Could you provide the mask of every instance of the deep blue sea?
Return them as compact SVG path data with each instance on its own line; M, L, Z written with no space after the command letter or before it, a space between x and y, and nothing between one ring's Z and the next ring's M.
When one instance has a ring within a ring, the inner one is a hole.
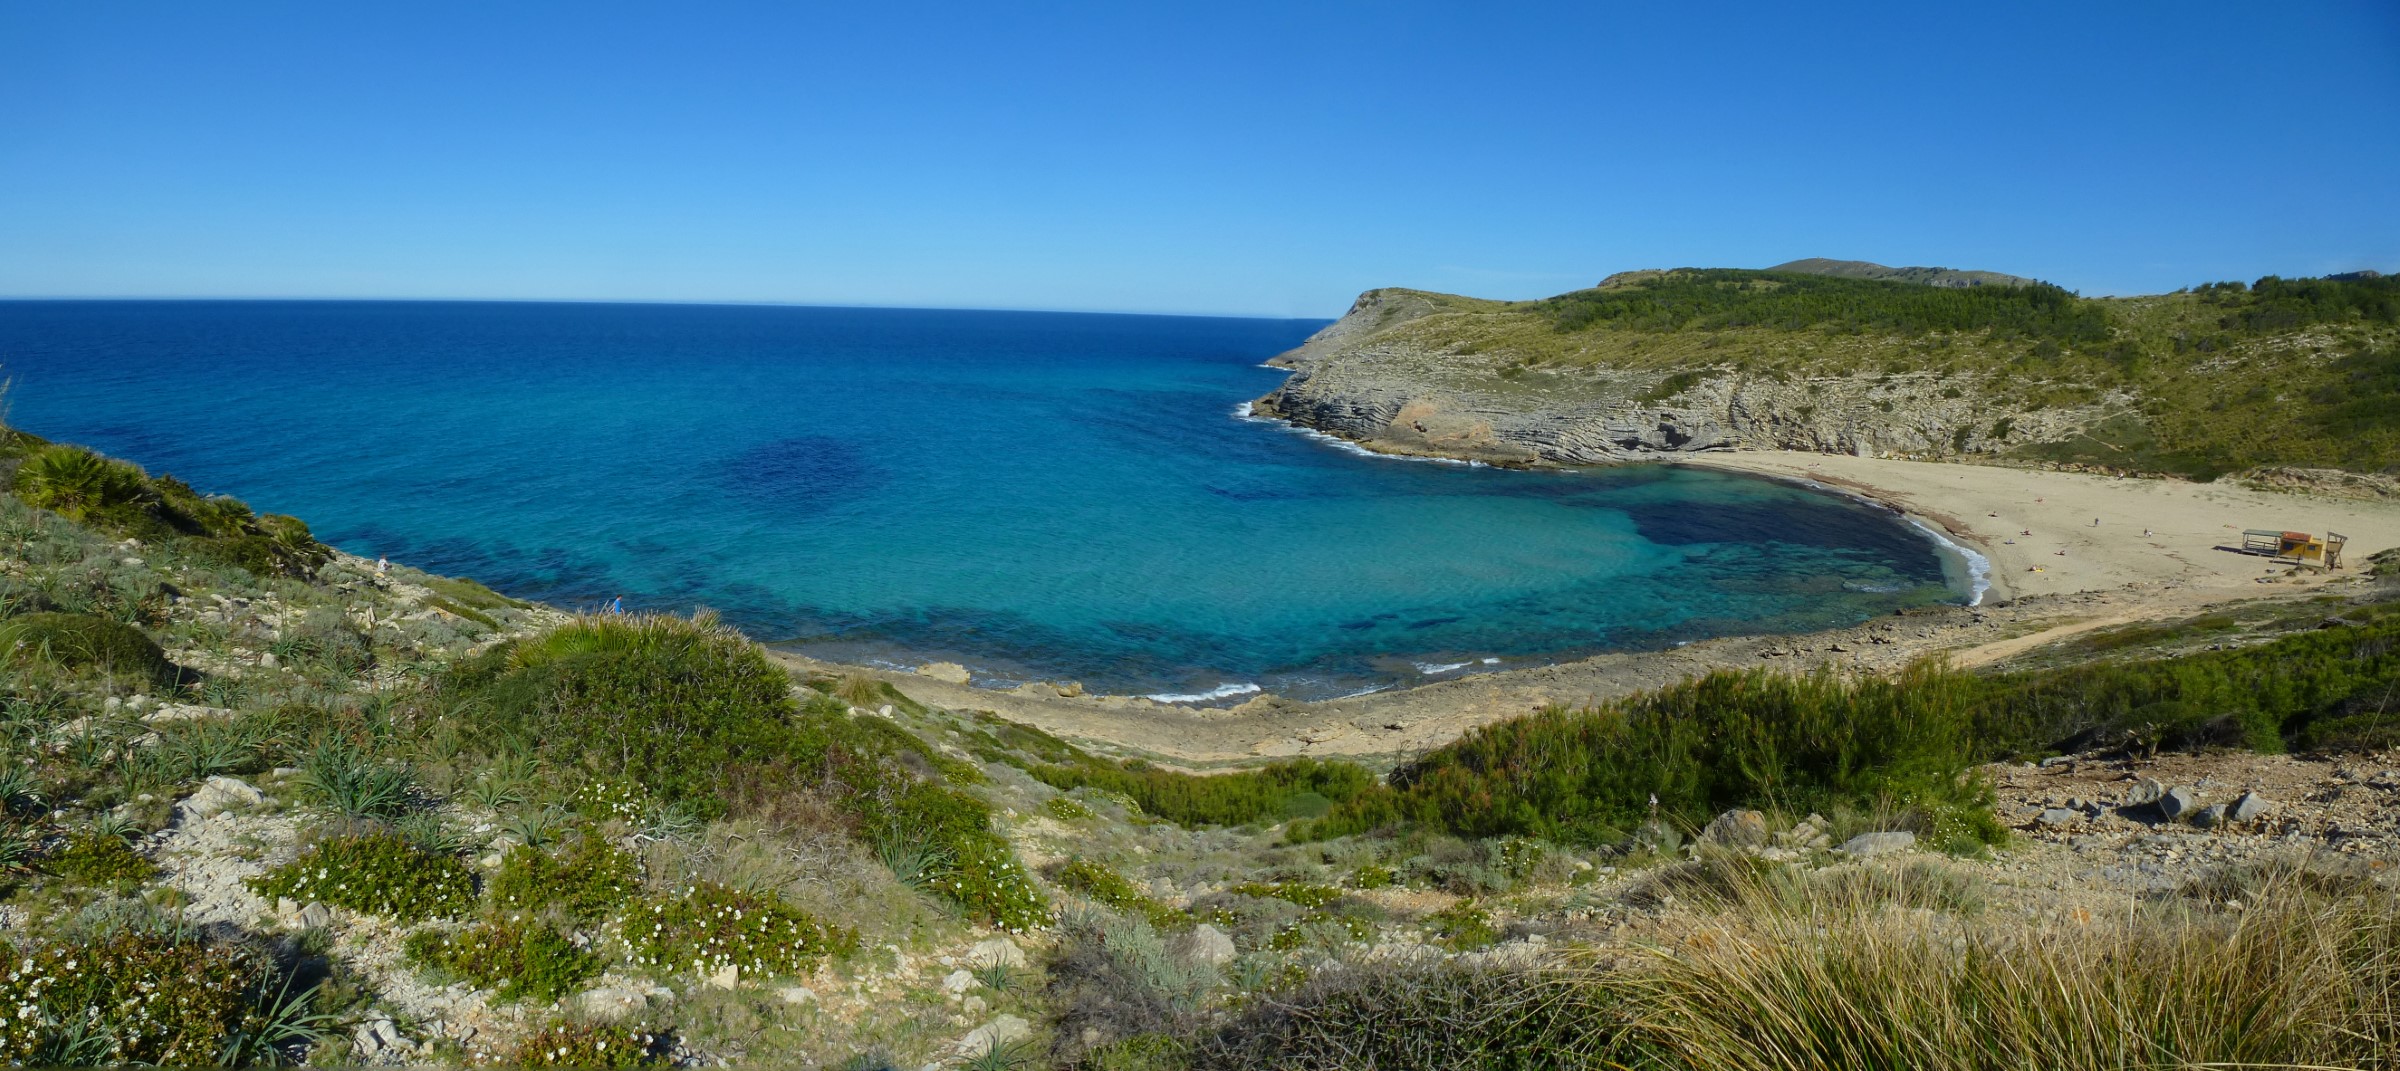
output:
M1962 563L1920 530L1879 509L1798 486L1674 466L1543 474L1364 456L1236 411L1280 382L1260 361L1299 342L1323 321L794 307L405 302L0 302L0 370L17 427L94 447L311 523L328 542L566 607L715 608L755 637L829 657L908 664L958 660L988 682L1077 679L1101 691L1233 696L1252 686L1314 698L1614 648L1651 648L1727 633L1813 630L1967 595Z

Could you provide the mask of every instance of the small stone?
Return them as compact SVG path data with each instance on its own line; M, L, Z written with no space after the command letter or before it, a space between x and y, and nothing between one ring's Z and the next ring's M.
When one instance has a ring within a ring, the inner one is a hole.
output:
M960 1011L962 1016L969 1017L979 1016L989 1009L989 1004L982 996L969 994L962 999Z
M1028 962L1024 952L1014 943L1003 937L994 937L975 943L970 952L970 963L979 966L998 965L1013 969L1021 969L1027 966Z
M1031 1024L1018 1016L1003 1014L969 1032L956 1046L960 1054L969 1059L981 1057L996 1049L1031 1035Z
M2168 790L2156 802L2161 815L2170 821L2183 820L2200 808L2198 793L2194 789L2184 786L2177 786Z
M794 1005L810 1003L817 1000L817 994L808 986L785 986L778 990L778 995L785 1003Z
M297 924L304 930L322 929L329 927L334 921L332 910L325 904L312 902L299 910L296 915Z
M1203 923L1194 928L1187 939L1189 952L1192 959L1205 964L1220 965L1232 960L1236 954L1234 942L1224 931L1212 924Z
M2208 805L2192 817L2193 826L2203 829L2212 829L2222 824L2227 820L2228 806L2222 803Z
M1710 822L1702 831L1701 838L1711 843L1731 847L1753 847L1765 844L1768 838L1764 814L1755 810L1735 809L1726 811Z
M2146 777L2138 779L2127 792L2123 800L2124 806L2135 807L2148 805L2159 801L2166 791L2165 785L2151 778Z
M1852 838L1841 846L1840 851L1847 855L1862 858L1908 850L1914 847L1916 839L1915 834L1905 831L1887 831L1861 834Z
M740 978L740 968L736 965L729 965L705 977L705 983L708 987L721 990L731 990L738 987Z
M210 778L180 805L187 815L194 818L206 818L231 810L255 808L264 802L263 794L248 783L236 778L220 776Z
M2274 804L2254 791L2248 791L2238 798L2231 807L2228 815L2232 821L2247 823L2261 817L2273 808Z
M1057 695L1062 698L1076 698L1085 695L1085 687L1080 681L1068 681L1059 683L1055 687Z
M962 996L975 987L977 983L973 974L965 969L960 969L952 972L942 980L941 989L953 998Z
M2042 811L2037 818L2038 822L2045 826L2055 827L2069 825L2083 816L2080 810L2064 808L2051 808Z

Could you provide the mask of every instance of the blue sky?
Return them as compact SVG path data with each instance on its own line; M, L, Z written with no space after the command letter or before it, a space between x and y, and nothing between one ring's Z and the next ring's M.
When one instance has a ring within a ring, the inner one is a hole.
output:
M2372 2L1946 5L1341 3L1337 4L249 3L0 2L0 296L352 296L752 301L1335 316L1360 289L1397 284L1499 297L1546 296L1637 266L1755 266L1818 255L2033 274L2088 293L2152 292L2210 279L2400 267L2400 4Z

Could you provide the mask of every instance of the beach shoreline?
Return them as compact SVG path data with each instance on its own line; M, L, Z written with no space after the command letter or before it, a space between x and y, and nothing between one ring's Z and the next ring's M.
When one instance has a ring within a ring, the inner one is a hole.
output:
M2189 617L2226 603L2303 597L2364 579L2358 563L2400 543L2400 502L2343 499L2218 484L1793 451L1716 451L1668 456L1648 463L1692 465L1802 483L1873 502L1986 560L1990 586L1980 605L1938 607L1809 634L1722 637L1664 650L1610 652L1549 665L1504 669L1339 699L1304 701L1263 693L1223 709L1161 703L1137 696L1099 695L1041 682L1001 690L908 670L843 664L778 650L775 656L804 674L864 674L892 682L912 698L953 709L986 710L1101 750L1188 769L1223 768L1303 755L1392 760L1448 742L1477 726L1553 706L1598 702L1719 669L1770 666L1888 672L1924 656L1941 656L1963 666L1988 664L2079 633L2131 622ZM2238 553L2241 532L2249 527L2341 532L2349 538L2341 573L2316 573Z

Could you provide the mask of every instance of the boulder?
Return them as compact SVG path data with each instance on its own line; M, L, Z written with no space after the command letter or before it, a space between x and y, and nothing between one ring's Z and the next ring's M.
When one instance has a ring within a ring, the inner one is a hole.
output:
M1003 1014L971 1031L957 1043L957 1049L962 1056L970 1060L982 1057L997 1049L1030 1036L1032 1027L1026 1020L1013 1015Z
M2260 818L2273 808L2274 804L2254 791L2248 791L2238 798L2231 807L2228 816L2232 821L2246 823Z
M2177 786L2169 789L2158 798L2156 805L2160 814L2169 821L2184 820L2199 810L2201 805L2197 791L2185 786Z
M1757 847L1767 843L1768 835L1764 814L1755 810L1735 809L1723 813L1709 823L1702 831L1701 838L1710 843L1731 847Z
M948 995L952 997L962 996L975 987L977 983L975 976L969 970L959 969L953 971L942 980L940 988Z
M915 670L918 674L948 683L963 685L970 682L971 674L964 666L954 662L941 661L921 666Z
M2192 825L2202 829L2214 828L2227 822L2228 806L2222 803L2208 805L2192 816Z
M977 966L997 965L1013 969L1023 969L1029 964L1026 955L1016 944L1004 937L994 937L976 943L970 951L970 961Z
M2127 791L2123 801L2123 806L2136 807L2149 805L2157 802L2166 792L2165 786L2153 778L2143 777L2138 780Z
M1912 849L1916 840L1915 833L1904 831L1888 831L1859 834L1841 845L1840 852L1854 857L1864 858Z
M181 808L189 818L203 819L231 810L255 808L264 802L263 794L256 788L241 779L223 776L214 776L205 781L197 791L183 801Z
M731 990L738 987L740 980L740 968L736 965L729 965L708 975L703 980L705 985L710 988L724 990Z
M1214 925L1203 923L1194 928L1187 939L1189 954L1194 961L1213 965L1221 965L1235 958L1237 950L1230 936Z

